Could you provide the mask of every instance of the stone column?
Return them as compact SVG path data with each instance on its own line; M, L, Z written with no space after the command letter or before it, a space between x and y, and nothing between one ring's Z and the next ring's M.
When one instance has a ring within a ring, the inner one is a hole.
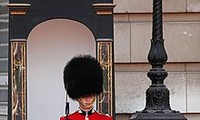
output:
M27 70L27 48L26 39L22 38L10 38L10 37L12 33L11 31L13 27L17 27L15 26L11 26L10 24L9 29L9 76L9 82L8 80L9 86L9 93L8 120L27 120L27 74L26 76ZM8 6L10 11L9 10L10 16L9 14L10 19L12 19L20 22L24 17L26 15L26 11L30 6L30 4L26 4L16 3L13 4L11 3L6 6ZM23 29L23 27L20 28Z
M102 113L111 115L115 120L115 93L114 86L115 88L114 81L114 64L113 39L113 8L116 6L112 3L108 3L103 2L99 3L93 4L93 6L95 9L98 16L97 27L97 34L96 38L97 46L97 58L99 61L103 69L104 81L104 92L98 98L97 109Z

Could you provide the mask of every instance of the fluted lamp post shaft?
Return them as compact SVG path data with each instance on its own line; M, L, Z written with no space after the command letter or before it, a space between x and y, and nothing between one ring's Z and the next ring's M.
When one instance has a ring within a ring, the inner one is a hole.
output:
M164 84L164 80L167 76L168 74L163 67L167 60L167 54L164 47L163 31L162 8L162 0L153 0L153 23L151 45L150 50L148 56L148 60L152 67L148 73L147 72L147 76L151 79L152 82L146 92L146 105L144 109L141 111L135 113L137 114L129 119L134 120L186 120L186 118L178 111L172 110L169 103L169 91L165 85Z

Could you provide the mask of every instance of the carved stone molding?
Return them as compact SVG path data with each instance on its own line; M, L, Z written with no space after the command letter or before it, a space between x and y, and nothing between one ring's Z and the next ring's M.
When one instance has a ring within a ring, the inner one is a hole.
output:
M27 10L31 5L30 4L20 3L11 3L6 6L9 8L11 16L12 15L25 15L27 11Z
M113 13L113 9L116 5L112 3L95 3L97 4L93 4L94 9L95 8L97 16L98 15L112 15Z

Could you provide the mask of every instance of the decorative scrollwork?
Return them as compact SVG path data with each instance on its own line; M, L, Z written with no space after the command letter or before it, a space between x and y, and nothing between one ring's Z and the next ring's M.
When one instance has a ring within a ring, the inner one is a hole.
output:
M112 79L112 48L112 42L108 41L99 41L98 44L98 59L103 69L104 87L104 91L98 98L98 110L103 113L112 115L113 114L112 111L112 84L113 86Z
M11 69L12 91L12 120L26 120L26 51L26 43L24 42L11 42L11 62L12 66Z

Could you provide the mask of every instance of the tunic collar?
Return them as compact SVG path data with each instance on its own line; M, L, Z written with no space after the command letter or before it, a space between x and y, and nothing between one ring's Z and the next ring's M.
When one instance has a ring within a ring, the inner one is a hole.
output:
M86 116L93 114L95 111L92 107L92 109L88 111L84 111L83 109L79 108L78 112L83 115Z

